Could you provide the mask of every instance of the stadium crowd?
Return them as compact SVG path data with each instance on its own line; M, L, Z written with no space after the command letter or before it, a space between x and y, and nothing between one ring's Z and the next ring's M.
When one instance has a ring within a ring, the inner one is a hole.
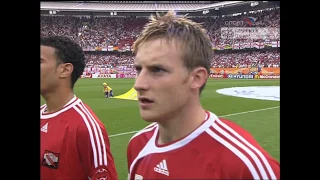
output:
M100 47L116 46L120 50L124 49L128 50L143 27L144 24L148 21L147 17L97 17L91 18L87 16L56 16L43 15L41 18L41 36L56 35L62 35L67 36L75 40L85 49L94 49ZM213 45L232 44L231 40L225 39L221 39L221 27L226 27L230 26L237 27L280 27L280 9L266 10L253 13L242 14L237 16L224 16L220 18L212 17L190 17L197 22L202 22L207 30ZM247 67L259 65L265 67L280 67L280 52L277 50L268 50L262 51L261 50L254 52L239 52L215 53L211 65L214 67L221 67L225 68L230 67ZM107 67L127 67L129 70L132 66L133 58L130 54L112 55L102 52L100 53L87 53L87 63L88 67L98 67L102 66Z
M273 50L269 51L262 51L240 52L235 52L219 53L215 53L211 65L212 68L247 68L260 66L261 67L280 67L280 52L277 50Z
M218 52L214 53L213 58L211 65L212 68L247 68L260 66L261 67L280 67L280 53L278 49L271 49L269 50L264 50L254 51L246 52L248 51L238 52L231 51L223 52ZM133 63L134 57L129 53L123 53L122 55L110 54L112 55L102 52L97 52L93 53L86 53L87 63L87 67L103 68L126 67L127 70L132 69L133 71Z

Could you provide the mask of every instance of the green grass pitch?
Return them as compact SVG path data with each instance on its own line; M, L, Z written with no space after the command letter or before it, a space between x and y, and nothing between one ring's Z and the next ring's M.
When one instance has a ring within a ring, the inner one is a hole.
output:
M225 117L237 123L249 131L264 148L274 157L280 161L280 101L272 101L248 99L222 95L215 92L218 89L230 87L247 86L280 86L280 80L239 80L221 79L217 80L209 79L207 83L206 87L201 96L201 101L204 108L220 116L228 115ZM139 115L138 105L137 101L114 99L107 99L103 97L102 86L102 82L107 82L113 89L115 96L123 94L133 87L134 79L79 79L75 87L75 91L76 95L89 105L105 125L110 136L111 148L115 161L119 179L127 179L127 173L126 150L129 139L134 135L128 132L136 131L141 129L148 124L142 120ZM40 105L44 104L42 97Z

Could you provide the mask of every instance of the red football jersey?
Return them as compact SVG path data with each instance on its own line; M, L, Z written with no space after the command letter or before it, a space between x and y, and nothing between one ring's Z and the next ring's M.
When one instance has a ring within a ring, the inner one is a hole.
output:
M232 122L218 117L211 112L207 112L207 118L200 127L185 137L169 144L163 145L157 144L158 132L159 127L157 123L152 123L132 137L128 145L127 154L129 177L127 178L133 180L136 179L140 180L147 179L265 179L280 179L280 164L274 159L263 149L259 145L250 134L239 126Z
M110 145L108 135L104 126L101 122L88 106L84 104L81 100L75 97L70 101L60 110L54 113L45 113L46 109L46 105L41 106L40 110L41 118L40 132L41 134L41 150L40 154L41 176L41 180L47 180L60 179L69 180L73 179L82 180L86 180L90 179L95 180L116 180L118 179L113 157L110 151Z

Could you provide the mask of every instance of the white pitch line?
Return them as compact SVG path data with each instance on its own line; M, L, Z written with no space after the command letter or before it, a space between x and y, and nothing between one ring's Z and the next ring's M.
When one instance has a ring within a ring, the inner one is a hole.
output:
M274 107L266 108L254 110L241 112L237 113L230 114L221 116L217 116L220 117L225 117L238 115L250 113L262 111L273 109L279 108L281 106L276 106Z
M226 117L238 115L250 113L263 111L268 110L279 108L281 106L276 106L274 107L266 108L254 110L241 112L237 113L230 114L219 116L217 117ZM137 131L133 131L121 133L116 134L108 136L111 137L121 136L123 135L132 134L138 132L139 130Z

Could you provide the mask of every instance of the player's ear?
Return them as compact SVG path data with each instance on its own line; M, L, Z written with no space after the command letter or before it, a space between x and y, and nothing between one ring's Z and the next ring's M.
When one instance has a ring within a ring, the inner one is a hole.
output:
M191 88L194 89L200 88L207 80L208 78L208 74L207 70L203 67L199 67L195 68L192 72L192 77Z
M70 76L73 71L73 65L70 63L66 63L61 65L61 70L60 77L64 77L63 78Z

